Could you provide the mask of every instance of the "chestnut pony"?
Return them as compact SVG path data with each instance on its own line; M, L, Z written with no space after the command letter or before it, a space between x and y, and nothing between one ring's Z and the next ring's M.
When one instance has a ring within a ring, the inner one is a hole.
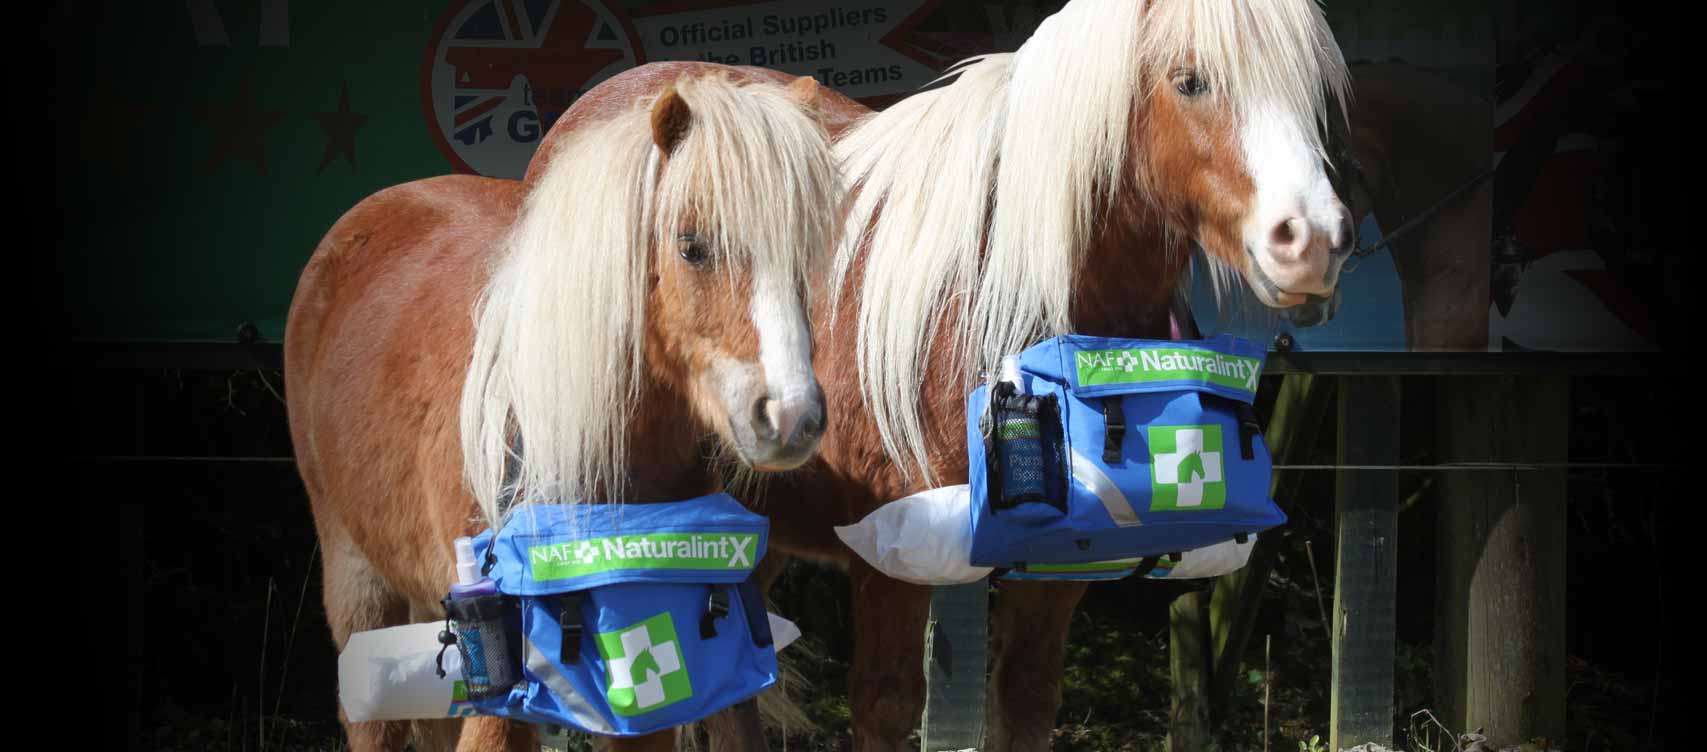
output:
M848 568L853 589L855 642L849 685L856 749L902 749L918 723L924 699L923 636L931 590L883 577L842 546L831 526L855 522L882 504L933 485L965 482L964 396L1004 355L1058 333L1167 338L1169 302L1195 241L1207 251L1224 286L1243 276L1267 306L1319 310L1327 306L1352 243L1351 218L1329 182L1321 138L1335 100L1343 99L1347 71L1321 11L1312 0L1074 0L1044 23L1017 53L980 57L952 70L945 85L908 97L878 115L834 93L825 93L826 117L852 197L835 265L814 283L815 366L836 419L815 458L798 472L762 478L757 502L772 519L772 548ZM992 615L993 673L987 750L1046 749L1055 724L1068 623L1084 585L1003 583ZM781 75L747 68L751 78Z
M564 150L534 184L456 175L418 181L376 193L343 216L323 239L302 275L290 312L285 347L291 432L324 555L324 602L334 639L341 649L353 632L444 618L438 602L451 584L452 540L505 519L499 500L519 489L519 503L644 502L683 499L715 491L721 482L704 460L708 452L733 455L756 470L792 469L812 454L825 424L822 393L812 373L804 280L833 247L840 194L829 141L815 114L818 93L811 81L791 87L710 76L676 78L644 95L612 85L595 88L552 132ZM537 748L531 727L488 718L417 723L417 747L449 745L461 731L460 749ZM401 749L411 734L410 723L345 723L352 749ZM617 742L619 749L671 748L675 733Z

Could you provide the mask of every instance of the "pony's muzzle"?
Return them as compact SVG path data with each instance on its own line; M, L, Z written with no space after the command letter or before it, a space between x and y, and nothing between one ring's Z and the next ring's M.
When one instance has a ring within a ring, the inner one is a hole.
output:
M1281 317L1293 326L1302 327L1313 327L1332 319L1337 310L1340 300L1340 291L1337 287L1333 292L1326 296L1309 295L1303 304L1279 310Z
M1337 217L1333 227L1319 227L1305 216L1290 216L1270 227L1262 247L1267 263L1264 272L1280 291L1291 297L1302 296L1325 297L1333 292L1334 282L1330 277L1335 261L1344 256L1342 249L1350 245L1349 222Z
M795 466L804 461L815 449L827 426L827 414L821 389L815 381L808 388L784 397L763 396L752 405L751 422L753 434L760 444L755 463L764 466Z

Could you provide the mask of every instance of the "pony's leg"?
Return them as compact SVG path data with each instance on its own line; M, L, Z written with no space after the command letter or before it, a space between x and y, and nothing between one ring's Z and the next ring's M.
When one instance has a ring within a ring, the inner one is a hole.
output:
M317 519L323 554L323 600L328 621L337 650L341 653L351 635L357 632L404 624L408 614L408 601L390 587L338 524ZM339 717L345 729L351 752L366 752L370 750L402 750L410 738L410 724L406 722L348 722L340 702Z
M457 752L486 752L500 750L511 752L536 752L541 748L534 727L528 724L511 722L501 718L476 717L463 720L459 739L455 748Z
M852 582L855 623L855 649L850 668L850 701L855 749L865 752L911 749L908 738L918 727L925 700L924 653L924 632L929 612L931 589L887 578L857 557L850 557L849 575Z
M767 748L757 699L749 699L712 715L703 721L711 752L764 752Z
M993 668L988 699L986 749L992 752L1048 750L1061 700L1061 686L1065 648L1072 614L1085 589L1085 582L1001 582L991 623Z
M611 752L674 752L676 748L677 732L675 728L643 736L637 737L611 738L607 749Z

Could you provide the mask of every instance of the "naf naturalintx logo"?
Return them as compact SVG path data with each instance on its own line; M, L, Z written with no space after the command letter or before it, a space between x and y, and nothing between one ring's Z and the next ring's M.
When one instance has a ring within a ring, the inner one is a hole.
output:
M619 569L667 569L736 570L752 568L758 535L749 533L656 533L650 534L606 537L535 546L528 548L529 564L535 581L542 582L565 579Z
M1077 351L1074 356L1078 384L1082 386L1134 383L1182 381L1195 381L1215 384L1248 392L1256 391L1261 371L1262 359L1202 350L1179 348L1143 348Z

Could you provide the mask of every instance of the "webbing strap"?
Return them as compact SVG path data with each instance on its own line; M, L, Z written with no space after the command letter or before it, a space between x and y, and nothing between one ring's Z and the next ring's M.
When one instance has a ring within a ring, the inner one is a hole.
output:
M1122 404L1122 397L1115 395L1103 399L1103 412L1105 424L1104 438L1105 442L1103 457L1104 463L1111 466L1120 464L1122 460L1122 445L1126 431L1126 421Z
M743 608L754 645L760 647L770 647L774 642L767 614L763 595L752 576L738 586Z
M580 655L582 638L585 628L581 612L581 607L585 596L580 590L562 594L557 600L559 625L562 632L561 647L562 661L567 664L577 661Z
M730 609L728 585L724 584L713 585L708 597L706 609L701 618L699 626L699 632L702 640L714 638L717 634L716 621L728 615Z
M1254 438L1261 434L1261 427L1257 420L1254 410L1249 405L1242 403L1237 403L1236 411L1240 422L1240 436L1241 458L1248 461L1254 459Z

